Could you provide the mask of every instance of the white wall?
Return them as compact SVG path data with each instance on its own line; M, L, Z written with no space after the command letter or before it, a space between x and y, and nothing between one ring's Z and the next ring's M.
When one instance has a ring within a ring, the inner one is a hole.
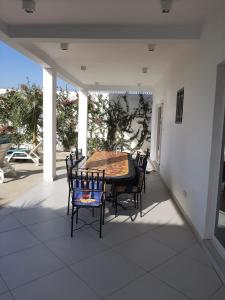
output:
M216 79L217 65L221 62L225 60L225 4L221 2L221 7L209 17L203 29L201 41L191 49L178 58L176 63L162 80L155 86L153 96L154 100L153 115L153 120L154 124L152 129L153 133L152 139L153 143L153 148L155 148L156 132L156 104L164 101L163 129L162 136L161 164L160 169L162 177L175 196L202 238L207 236L206 228L207 216L208 194L210 159L212 135L213 117L215 97ZM182 124L175 124L176 98L177 91L184 86L184 111ZM155 151L152 151L152 159L155 160Z

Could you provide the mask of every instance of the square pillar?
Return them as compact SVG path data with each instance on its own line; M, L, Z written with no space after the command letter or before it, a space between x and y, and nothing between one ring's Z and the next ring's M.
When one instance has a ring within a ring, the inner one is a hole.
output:
M87 139L88 121L88 100L87 93L80 91L79 94L79 112L78 119L78 148L81 149L82 149L83 155L86 156L87 154Z
M44 156L43 163L43 176L45 181L53 181L56 176L56 72L51 68L43 68L43 152Z

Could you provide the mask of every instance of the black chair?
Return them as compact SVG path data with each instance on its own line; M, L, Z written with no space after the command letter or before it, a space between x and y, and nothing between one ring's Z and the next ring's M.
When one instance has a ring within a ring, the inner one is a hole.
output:
M73 237L73 231L77 230L81 228L85 225L90 225L91 227L99 232L99 237L102 238L102 225L104 225L105 196L105 170L90 169L86 169L73 167L69 170L71 171L70 178L71 182L70 185L72 188L72 204L71 227L71 237ZM95 229L92 225L96 220L90 223L88 223L83 220L83 224L78 228L74 228L74 217L76 214L76 224L78 224L79 218L79 210L82 208L92 208L92 216L94 208L99 208L100 212L99 223L99 230Z
M115 183L114 185L115 205L115 216L117 216L118 206L118 195L123 194L133 194L134 200L134 207L138 209L140 208L140 215L142 218L142 192L144 181L144 173L140 168L136 166L136 174L135 179L127 182Z
M146 189L146 170L148 161L149 153L144 154L146 155L139 154L136 160L137 167L138 166L141 170L142 172L143 170L144 176L144 193Z
M67 213L67 215L69 215L70 201L70 199L72 191L70 176L71 171L69 170L72 168L78 165L78 163L82 161L85 157L82 154L82 149L77 149L77 147L75 151L70 153L65 159L66 165L67 174L68 190L69 190L68 195Z

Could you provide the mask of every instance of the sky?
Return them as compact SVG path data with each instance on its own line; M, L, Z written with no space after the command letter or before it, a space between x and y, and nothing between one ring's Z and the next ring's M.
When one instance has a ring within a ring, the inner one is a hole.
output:
M0 89L9 88L16 88L25 83L29 80L30 84L35 84L42 87L42 67L12 48L0 41ZM75 90L75 87L58 78L57 81L57 87L67 88L70 90Z

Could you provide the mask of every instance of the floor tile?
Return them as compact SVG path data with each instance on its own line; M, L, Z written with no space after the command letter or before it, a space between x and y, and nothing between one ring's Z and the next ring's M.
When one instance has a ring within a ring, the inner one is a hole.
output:
M30 281L40 277L56 270L63 267L63 265L47 248L42 245L38 245L29 249L0 258L0 272L2 277L6 282L10 289L15 288Z
M210 299L211 300L224 300L225 298L225 288L224 286L220 289L218 290L220 291L215 292L217 293L213 295Z
M14 300L14 299L10 293L8 293L0 295L0 300Z
M0 294L5 292L9 290L8 289L4 281L0 278Z
M130 281L135 279L144 273L143 269L140 268L136 265L111 250L110 250L89 258L79 263L72 265L71 267L74 271L77 274L91 287L96 290L97 293L103 297L107 296L114 291L124 286Z
M142 217L138 214L137 218L135 219L134 226L137 232L142 233L152 230L160 226L167 224L172 218L176 213L176 212L171 201L166 201L168 202L158 203L154 203L146 209L144 209L143 213L143 217Z
M0 218L0 232L3 232L18 228L22 226L13 215L9 214L11 215L4 216Z
M207 299L221 286L221 282L213 269L203 265L194 260L190 259L183 255L178 255L173 258L158 268L157 268L151 273L171 286L182 292L186 295L195 300L203 300Z
M212 266L211 262L204 250L198 243L197 243L186 249L182 254L186 255L191 258L195 259L199 262L203 264L208 266Z
M196 240L194 236L191 232L192 231L185 230L181 227L167 224L169 225L162 226L155 229L150 232L150 235L155 239L159 241L173 249L177 251L181 251L189 247L195 243L196 243Z
M47 247L51 249L56 255L58 257L64 262L69 264L73 263L102 251L108 247L98 238L96 231L92 233L96 235L96 238L89 236L86 232L82 231L78 231L74 233L74 237L72 238L69 236L58 238L48 242L46 242Z
M134 262L142 267L148 271L167 260L172 256L176 255L176 252L168 247L163 245L160 243L152 239L149 234L145 234L139 237L134 238L121 244L113 249L126 256Z
M14 214L14 215L22 224L27 225L38 223L43 221L48 220L52 218L58 217L58 215L54 210L54 208L52 209L44 207L34 207L36 208L26 209L22 210L15 213Z
M0 256L1 256L15 252L35 245L39 243L39 242L28 230L24 228L19 228L21 229L17 229L6 232L0 234Z
M14 290L13 294L16 300L69 300L73 299L82 300L99 300L100 298L96 296L96 294L85 285L77 276L67 269L63 269L54 273L37 280L19 288Z
M148 274L132 282L120 290L114 293L105 299L110 300L135 300L139 299L144 300L151 300L149 299L156 300L187 300L189 299L174 289L170 287L154 277L150 274Z
M116 245L120 243L136 236L139 234L135 227L137 226L132 222L123 221L119 222L113 219L114 220L108 223L106 222L103 228L103 240L107 245L112 246Z
M53 219L29 226L29 230L40 240L42 241L46 241L65 235L69 236L70 232L70 217L66 218L67 217L59 217Z

